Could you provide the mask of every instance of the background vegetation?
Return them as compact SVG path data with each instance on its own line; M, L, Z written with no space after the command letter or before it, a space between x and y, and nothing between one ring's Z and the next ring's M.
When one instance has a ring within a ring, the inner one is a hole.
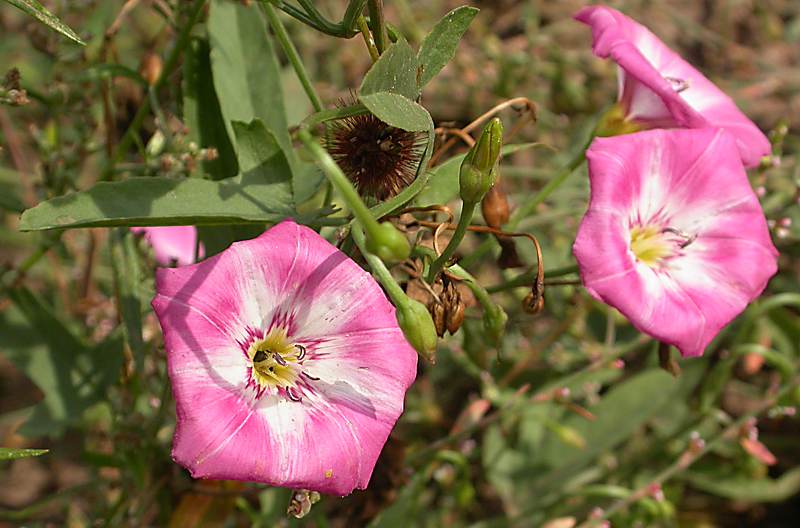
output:
M0 4L0 75L17 67L22 80L8 76L4 93L16 88L16 100L0 103L0 386L0 446L48 449L42 456L0 462L0 524L35 526L540 526L571 527L593 518L610 518L615 526L792 526L800 513L800 426L795 418L800 360L800 133L800 4L792 0L610 1L650 28L727 91L775 143L776 162L751 174L781 252L780 269L764 296L727 329L701 359L683 360L677 379L659 369L654 344L634 331L620 316L571 285L548 287L546 310L535 318L519 309L524 289L509 287L514 274L495 265L499 248L486 235L468 234L461 264L494 289L511 320L500 348L484 337L479 307L469 307L463 330L440 343L437 365L423 364L406 401L406 410L380 458L369 489L343 499L324 497L302 521L286 517L291 492L243 483L194 481L169 458L174 413L160 332L151 310L153 259L146 246L122 228L21 232L20 213L44 200L103 181L139 176L217 178L236 175L236 158L223 127L209 125L214 118L242 113L272 123L275 108L283 106L289 126L299 123L312 109L281 52L273 52L256 6L233 27L214 26L205 8L187 33L194 2L171 0L134 1L60 0L45 3L88 44L83 48L6 3ZM584 1L469 1L480 10L451 64L426 88L422 100L438 127L461 127L503 100L523 96L536 103L538 121L509 109L503 113L507 131L520 124L511 142L541 144L504 157L500 176L513 208L527 203L583 143L599 112L615 98L615 66L592 57L589 31L570 18ZM371 63L362 39L333 39L287 18L285 22L327 107L351 96ZM573 265L570 247L589 194L584 167L518 226L540 238L547 270ZM415 47L445 12L463 3L449 0L387 0L387 17ZM209 253L262 231L263 223L200 229ZM293 191L303 214L319 208L318 175L311 173ZM455 198L452 186L430 184L417 203L445 203ZM316 1L322 11L340 18L344 1ZM531 267L536 260L532 247L519 242L520 258ZM440 182L448 168L445 155L438 168ZM123 199L107 207L127 213ZM222 48L231 60L213 61Z

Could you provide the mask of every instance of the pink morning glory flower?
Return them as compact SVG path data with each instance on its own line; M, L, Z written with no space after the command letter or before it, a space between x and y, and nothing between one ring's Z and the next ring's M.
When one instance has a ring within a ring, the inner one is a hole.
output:
M176 264L180 266L191 264L195 262L195 250L197 242L197 229L193 226L162 226L160 227L135 227L129 228L132 232L143 235L153 249L158 265L169 266ZM201 243L198 256L203 259L204 251Z
M684 356L700 356L715 335L764 290L769 279L777 270L777 252L771 241L766 221L758 200L751 188L738 155L735 138L724 129L658 130L595 140L587 152L591 192L589 208L581 223L573 249L584 285L592 296L618 309L641 331L678 348Z
M591 6L580 10L575 18L591 27L593 38L593 53L602 58L611 57L618 65L619 100L626 121L634 123L642 128L701 128L709 126L724 128L734 135L744 164L749 167L758 165L761 158L771 152L770 143L761 131L737 107L733 100L665 44L648 29L614 9L602 6Z
M396 320L394 309L373 277L312 230L286 220L253 240L235 243L222 253L195 265L156 270L156 295L152 303L164 333L168 370L177 407L177 419L172 456L196 478L243 480L341 495L367 486L377 458L403 408L405 392L416 377L417 353L405 340Z

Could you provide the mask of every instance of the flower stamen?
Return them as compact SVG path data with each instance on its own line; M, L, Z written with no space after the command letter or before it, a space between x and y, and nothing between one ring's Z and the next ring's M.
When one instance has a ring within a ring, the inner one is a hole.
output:
M698 234L690 234L673 227L661 227L654 225L641 225L632 228L630 234L630 249L638 260L651 267L656 267L668 259L678 255L680 250L684 249L696 240Z
M264 338L255 340L250 346L247 355L252 364L251 381L259 392L269 388L276 389L282 388L286 390L296 386L298 379L302 373L302 363L306 356L306 348L302 345L290 343L285 327L278 327L272 329Z
M300 402L302 401L302 397L299 396L293 392L293 387L289 387L284 390L291 401Z
M669 227L664 227L661 232L664 233L670 233L675 235L679 237L678 246L682 249L688 246L696 240L698 234L689 234L685 232L675 228Z

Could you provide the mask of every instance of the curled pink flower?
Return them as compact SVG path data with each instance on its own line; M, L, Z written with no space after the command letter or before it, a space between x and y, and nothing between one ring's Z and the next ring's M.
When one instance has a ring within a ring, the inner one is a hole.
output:
M584 285L592 296L618 309L640 330L663 342L677 346L684 356L700 356L715 335L761 293L776 270L777 252L771 241L765 218L737 154L735 139L722 129L658 130L595 140L587 152L591 192L589 208L580 226L573 249Z
M575 18L591 27L593 38L593 53L602 58L612 58L619 66L619 100L626 121L631 121L643 128L702 128L707 126L725 128L735 136L743 163L749 167L758 165L762 157L771 152L769 140L737 107L733 100L665 44L648 29L614 9L602 6L591 6L580 10Z
M132 227L131 231L137 234L143 234L146 239L153 249L157 262L163 266L170 266L176 264L180 266L191 264L195 262L195 252L197 241L197 229L193 226L164 226L160 227ZM200 245L198 257L203 258L205 249Z
M243 480L344 495L367 486L380 451L403 408L404 394L416 376L417 354L405 340L395 318L395 310L370 275L313 231L286 220L254 240L235 243L226 251L192 266L157 269L155 298L152 303L163 330L170 378L178 409L172 456L198 478Z

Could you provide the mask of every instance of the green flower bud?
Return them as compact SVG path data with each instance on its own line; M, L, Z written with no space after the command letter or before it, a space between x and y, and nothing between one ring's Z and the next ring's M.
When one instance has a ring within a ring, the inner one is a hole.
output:
M374 254L387 264L402 262L409 257L411 249L408 240L405 235L398 230L391 222L384 222L377 225L377 227L367 231L366 240L366 247L369 252Z
M478 203L497 181L497 167L502 146L503 126L499 118L494 118L485 127L478 141L469 152L462 163L459 176L460 184L460 193L462 200L467 203Z
M405 302L398 306L396 314L399 325L403 332L406 339L419 354L424 358L434 363L437 344L437 336L435 327L433 321L429 312L425 305L415 300L409 298L407 303Z
M615 103L600 119L595 129L594 135L598 137L608 137L621 135L638 132L645 128L636 123L627 119L624 108L619 103Z

